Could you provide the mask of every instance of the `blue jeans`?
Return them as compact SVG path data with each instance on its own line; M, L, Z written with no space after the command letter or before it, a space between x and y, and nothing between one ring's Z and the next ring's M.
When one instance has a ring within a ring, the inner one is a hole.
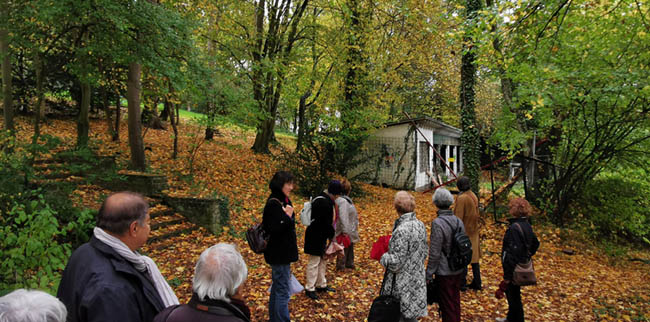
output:
M291 274L290 265L271 265L272 273L272 284L269 301L269 316L271 322L281 322L290 321L288 302L290 298L290 278Z

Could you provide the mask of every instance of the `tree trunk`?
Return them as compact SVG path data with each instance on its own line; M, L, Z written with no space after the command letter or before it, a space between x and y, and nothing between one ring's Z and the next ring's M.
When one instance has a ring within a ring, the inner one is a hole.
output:
M110 109L110 105L108 96L108 92L104 86L102 86L98 89L100 90L100 94L102 98L102 103L104 111L105 111L107 130L108 135L112 138L114 135L113 122L112 117L112 113Z
M480 143L478 129L475 123L475 94L476 72L476 54L473 47L474 41L470 35L471 31L468 30L464 39L465 43L462 57L460 94L461 112L461 128L462 130L461 141L463 156L463 165L464 173L470 180L472 190L478 197L479 193L480 161ZM467 15L466 19L468 28L472 28L474 19L477 13L481 8L481 4L480 0L467 0Z
M170 122L174 133L173 140L173 148L172 159L176 160L178 153L178 135L177 120L175 117L174 113L178 114L178 105L176 105L176 110L174 110L174 104L170 103L169 102L170 108L169 112L170 114Z
M112 139L113 142L119 142L120 123L121 121L121 97L119 91L117 91L116 94L116 108L115 125L113 134Z
M301 151L305 142L307 132L306 131L306 127L307 121L305 118L305 112L307 107L306 104L306 100L311 94L311 87L304 95L300 97L298 110L297 121L298 133L296 151Z
M37 144L40 134L41 108L44 96L43 85L43 77L44 79L42 60L40 52L36 52L34 56L34 65L36 77L36 92L37 100L35 104L34 117L34 135L32 140L32 144Z
M205 130L205 140L213 140L215 132L213 128L209 126L207 126Z
M89 122L89 112L91 97L91 89L90 84L86 81L81 81L81 89L82 95L79 114L77 122L77 148L79 149L84 148L88 146Z
M134 62L129 64L127 84L128 118L128 129L129 143L131 154L131 168L135 170L142 171L146 170L146 163L143 144L142 132L140 100L141 82L140 84L141 70L141 65Z
M3 57L2 61L3 105L5 130L9 130L13 134L15 130L14 126L13 115L14 110L13 105L13 94L11 68L11 58L8 40L8 31L3 28L0 32L0 56Z
M271 142L273 132L274 132L275 119L275 115L273 115L265 120L258 126L257 133L254 144L252 148L254 152L261 153L270 153L269 147L269 143Z

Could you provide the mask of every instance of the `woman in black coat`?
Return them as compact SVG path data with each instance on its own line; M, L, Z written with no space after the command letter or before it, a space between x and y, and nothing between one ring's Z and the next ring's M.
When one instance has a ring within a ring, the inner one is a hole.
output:
M264 208L262 226L269 235L269 240L264 253L265 261L271 266L272 276L272 284L269 302L269 313L270 321L290 321L288 302L290 297L290 284L291 274L290 263L298 261L298 253L295 226L295 216L289 196L294 187L294 177L290 172L280 171L273 176L269 185L271 192Z
M505 234L502 247L502 265L504 273L502 281L496 293L497 298L502 298L505 291L509 307L508 313L506 318L497 318L497 321L520 322L524 322L524 317L523 306L521 298L521 290L520 286L513 283L513 275L515 267L518 263L525 263L535 254L539 247L540 243L531 226L528 217L531 211L529 203L524 198L515 198L509 202L509 214L514 217L509 219L510 225Z
M327 189L318 196L312 200L311 217L312 221L305 231L305 236L304 251L309 257L305 275L306 275L305 292L308 297L314 300L318 299L317 291L322 292L335 291L327 285L327 281L325 277L325 272L328 260L324 257L329 240L333 239L335 232L333 225L334 220L335 200L342 194L342 186L338 180L332 180Z

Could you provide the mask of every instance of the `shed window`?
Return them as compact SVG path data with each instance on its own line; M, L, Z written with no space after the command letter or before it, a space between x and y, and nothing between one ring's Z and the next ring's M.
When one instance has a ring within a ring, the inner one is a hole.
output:
M419 155L418 162L420 166L419 167L419 173L423 173L430 170L429 167L430 154L430 150L428 145L427 142L424 142L420 141L419 144Z

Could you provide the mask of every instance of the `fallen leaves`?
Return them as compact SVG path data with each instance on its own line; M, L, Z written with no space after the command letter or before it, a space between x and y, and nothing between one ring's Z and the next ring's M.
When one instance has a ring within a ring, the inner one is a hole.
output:
M177 214L166 214L152 219L152 224L175 223L151 230L150 240L172 230L183 230L181 235L153 241L141 249L154 259L182 302L189 300L195 262L202 251L218 242L225 242L237 244L250 270L245 295L252 312L254 321L267 321L268 289L270 285L270 269L261 255L254 254L247 246L242 234L250 224L261 220L261 211L268 193L268 182L276 168L281 167L269 156L253 154L249 148L253 142L253 134L230 129L219 129L224 135L204 144L196 155L194 177L189 177L187 167L189 137L184 136L189 125L180 124L180 154L178 159L171 160L172 142L167 131L149 130L144 144L152 150L146 154L153 172L167 174L170 195L206 197L215 193L229 197L230 225L218 237L186 221L176 222L181 216ZM646 321L650 315L650 275L646 263L621 261L613 263L598 250L575 239L562 238L564 232L557 228L534 225L542 246L534 258L539 283L536 287L521 288L526 318L531 321ZM328 264L327 279L336 292L322 295L320 300L312 301L303 294L296 294L290 301L291 318L296 321L364 321L372 299L377 296L383 274L383 267L369 256L372 244L379 236L390 234L396 215L392 205L394 190L364 184L360 187L366 194L354 200L359 213L361 241L355 247L355 268L336 273L333 261ZM506 315L508 302L493 297L503 274L500 262L501 243L506 226L496 224L488 214L481 232L481 269L484 290L463 292L461 296L462 321L489 321ZM96 134L91 146L101 154L117 156L118 165L128 163L128 145L124 134L120 143L109 142L106 135L105 122L92 121L91 132ZM75 143L74 121L52 120L43 126L43 132L61 136L68 147ZM101 198L109 192L95 186L83 185L73 195L79 197L81 205L97 209ZM417 203L416 213L429 229L436 212L431 201L431 194L413 193ZM292 272L304 285L307 257L302 254L304 228L299 222L296 226L301 254L299 261L292 265ZM436 305L429 307L429 316L422 321L440 320ZM18 126L21 137L29 137L30 128L22 119ZM301 210L304 199L292 196L297 213ZM153 204L152 212L165 212L164 206ZM575 255L567 255L561 251L566 248L575 250ZM640 251L639 257L648 257L647 252ZM125 123L120 133L127 133Z

